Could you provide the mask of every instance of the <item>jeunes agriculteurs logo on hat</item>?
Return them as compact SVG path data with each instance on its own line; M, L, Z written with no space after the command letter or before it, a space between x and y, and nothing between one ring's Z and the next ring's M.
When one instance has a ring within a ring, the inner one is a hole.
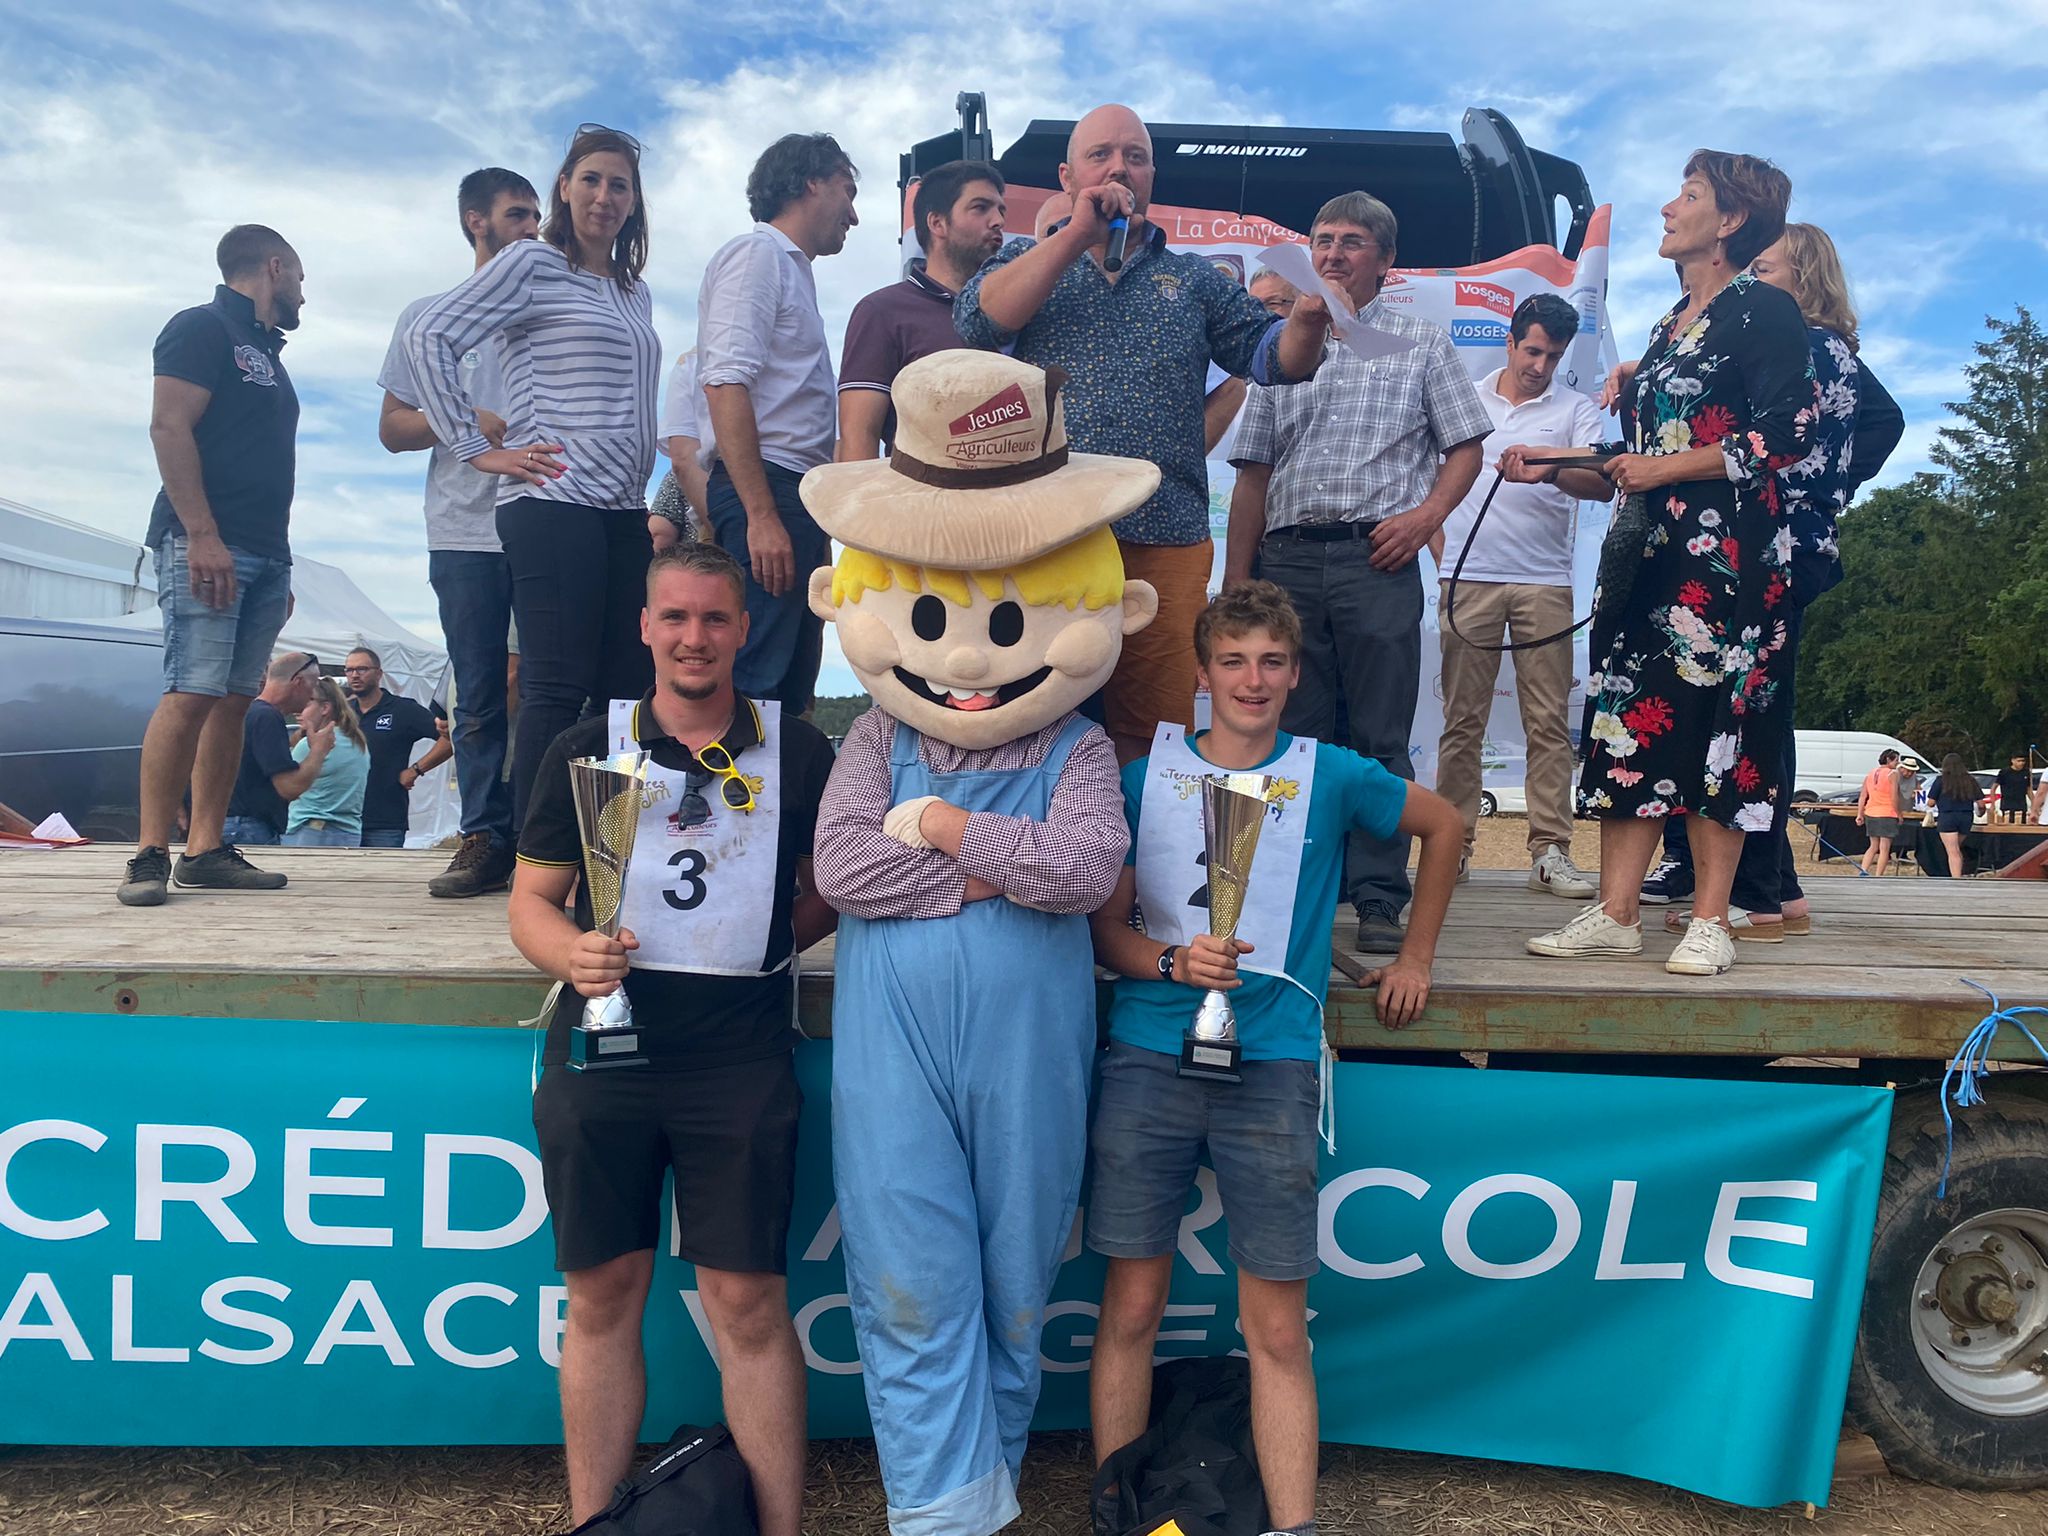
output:
M916 564L966 570L1003 568L1034 558L1130 512L1155 493L1161 472L1148 461L1070 451L1060 393L1066 375L996 353L961 349L932 354L903 368L891 389L898 430L888 459L814 467L802 478L801 497L824 532L848 546Z

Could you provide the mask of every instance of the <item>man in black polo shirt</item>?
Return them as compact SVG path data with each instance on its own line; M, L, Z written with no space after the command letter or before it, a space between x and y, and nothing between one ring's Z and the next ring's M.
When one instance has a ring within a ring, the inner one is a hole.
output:
M569 1295L559 1376L573 1518L582 1522L601 1510L629 1469L646 1401L641 1322L660 1230L663 1175L673 1172L677 1251L693 1264L722 1372L726 1418L753 1477L763 1536L798 1536L806 1453L804 1363L788 1310L785 1277L800 1096L793 1072L793 955L833 930L837 917L813 889L809 856L832 751L816 727L735 693L731 668L747 632L744 573L719 547L683 543L657 554L649 565L641 634L654 656L655 688L562 732L542 759L531 793L508 910L512 940L539 969L563 982L549 1025L534 1117L557 1248ZM652 753L616 941L592 932L568 763L641 747ZM647 1064L581 1072L567 1067L567 1036L586 999L625 986Z
M409 794L420 778L454 754L438 705L432 711L410 698L383 690L380 655L370 648L359 646L344 659L344 682L363 729L370 760L363 807L361 847L369 848L403 848L409 825ZM412 757L413 746L424 740L434 744L415 761Z
M921 177L912 208L918 245L925 253L899 281L862 298L851 313L842 350L838 392L839 437L835 457L839 461L869 460L893 440L894 420L889 394L896 376L907 364L936 351L966 347L952 323L953 298L987 259L1001 250L1006 210L1004 178L994 166L981 161L953 161Z
M296 253L275 231L255 224L230 229L216 248L222 280L211 303L175 314L156 340L150 434L162 480L145 541L155 552L164 641L164 692L146 732L141 759L139 848L117 893L123 905L161 905L173 872L168 847L189 784L192 805L189 829L175 873L179 886L268 890L286 884L284 875L256 870L223 836L223 823L242 754L244 716L259 690L290 604L289 512L294 488L297 398L279 357L286 332L297 328L303 303L303 267Z

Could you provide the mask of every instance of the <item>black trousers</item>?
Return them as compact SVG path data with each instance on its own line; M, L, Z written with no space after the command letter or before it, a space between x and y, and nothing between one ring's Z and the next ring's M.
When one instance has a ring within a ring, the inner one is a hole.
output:
M497 508L497 525L511 571L514 615L520 639L519 706L513 741L514 824L523 828L529 794L541 760L549 745L591 706L601 708L613 698L639 699L652 684L652 662L638 631L652 546L644 509L606 509L523 496Z

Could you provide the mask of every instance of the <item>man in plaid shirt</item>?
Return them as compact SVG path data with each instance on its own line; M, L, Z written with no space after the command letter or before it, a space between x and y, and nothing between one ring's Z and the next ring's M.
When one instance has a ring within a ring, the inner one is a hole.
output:
M1411 781L1410 738L1420 673L1423 591L1416 557L1475 482L1491 421L1446 332L1388 303L1380 292L1396 255L1397 224L1391 209L1362 191L1328 201L1312 225L1310 244L1316 270L1373 328L1413 342L1407 350L1367 362L1341 345L1326 343L1327 360L1311 380L1284 390L1253 385L1240 419L1233 460L1239 471L1229 521L1225 586L1259 575L1285 589L1302 620L1301 672L1281 726L1290 734L1328 741L1334 736L1340 694L1347 713L1351 748ZM1402 947L1400 916L1410 897L1407 838L1377 840L1352 834L1343 885L1358 914L1357 949L1392 954Z

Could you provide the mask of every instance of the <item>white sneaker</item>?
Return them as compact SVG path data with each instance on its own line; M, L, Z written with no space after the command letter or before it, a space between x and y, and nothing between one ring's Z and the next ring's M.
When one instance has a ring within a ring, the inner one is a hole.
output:
M1535 955L1570 958L1610 955L1628 956L1640 954L1642 947L1641 924L1623 925L1611 918L1600 903L1587 907L1561 928L1527 940L1525 948Z
M1575 900L1590 900L1598 895L1598 883L1576 867L1563 847L1553 844L1534 861L1527 882L1529 889Z
M1710 920L1695 918L1688 925L1685 933L1665 964L1667 972L1680 975L1713 976L1731 969L1735 961L1735 947L1727 928Z

